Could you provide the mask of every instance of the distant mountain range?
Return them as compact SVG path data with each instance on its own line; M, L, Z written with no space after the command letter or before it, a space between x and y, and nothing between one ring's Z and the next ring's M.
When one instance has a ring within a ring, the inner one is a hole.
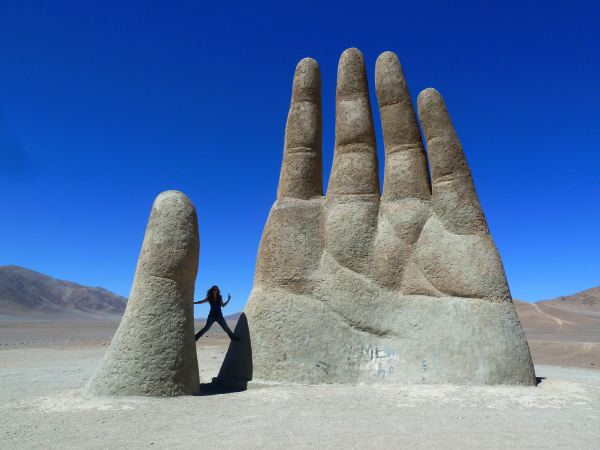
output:
M108 316L115 318L123 314L128 300L101 287L87 287L68 281L61 280L27 269L12 265L0 266L0 316L39 317L68 316ZM530 303L514 300L525 329L534 324L553 331L569 326L584 325L584 328L597 326L600 322L600 286L571 295ZM225 317L230 321L237 322L240 312Z
M600 312L600 285L599 287L591 288L572 295L559 297L550 300L546 300L537 303L543 303L552 304L557 307L574 306L588 310L592 310Z
M121 315L125 310L127 299L100 287L87 287L68 281L61 280L27 269L12 265L0 266L0 315L11 316L50 316L79 315Z
M522 324L529 339L546 340L555 340L565 336L583 342L597 342L600 328L600 287L596 287L572 295L559 297L552 299L530 303L514 300Z
M99 317L104 317L118 320L125 310L127 299L100 287L87 287L68 281L56 279L47 275L14 265L0 266L0 316L8 317L29 318L49 318L79 316L88 318ZM235 324L241 313L235 313L224 317Z

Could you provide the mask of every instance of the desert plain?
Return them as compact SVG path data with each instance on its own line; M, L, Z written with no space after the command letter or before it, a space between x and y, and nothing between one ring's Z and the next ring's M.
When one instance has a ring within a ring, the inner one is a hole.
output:
M529 304L516 301L517 308L528 338L539 380L538 387L502 386L407 385L344 385L250 384L246 391L232 392L214 387L211 382L218 372L228 345L228 337L216 326L197 343L202 395L172 398L118 397L84 397L81 390L98 365L118 325L119 317L108 315L76 315L49 317L1 316L0 324L0 448L246 448L566 448L591 449L600 447L600 314L595 307L575 302L558 301Z

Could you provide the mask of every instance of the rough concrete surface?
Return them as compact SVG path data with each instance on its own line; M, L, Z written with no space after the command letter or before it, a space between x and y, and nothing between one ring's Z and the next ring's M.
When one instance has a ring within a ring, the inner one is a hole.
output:
M199 245L197 218L195 208L185 195L176 191L168 191L160 194L154 202L145 235L128 304L122 320L107 352L86 388L86 394L105 395L136 395L171 396L195 393L199 388L198 364L195 349L193 315L194 285L198 267Z
M470 170L441 95L431 88L419 94L417 119L397 55L386 51L377 59L375 82L382 122L386 157L383 196L379 187L377 152L366 72L361 52L349 48L340 57L336 96L336 139L333 164L326 196L322 195L320 74L317 62L308 58L299 62L293 81L291 106L286 127L282 166L277 197L268 218L258 252L254 287L245 309L246 333L241 343L231 343L222 378L239 378L239 373L255 380L312 383L382 383L535 384L535 375L529 349L512 300L499 254L492 239L472 181ZM425 135L422 140L418 119Z

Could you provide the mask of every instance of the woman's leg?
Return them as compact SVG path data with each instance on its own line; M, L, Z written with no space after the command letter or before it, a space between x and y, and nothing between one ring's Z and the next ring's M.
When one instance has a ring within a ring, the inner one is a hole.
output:
M238 340L240 339L236 336L234 334L230 329L228 325L223 316L220 317L216 319L216 320L223 330L227 333L231 340Z
M209 313L205 327L200 330L195 336L195 340L197 341L201 336L207 332L214 323L216 319L212 316Z

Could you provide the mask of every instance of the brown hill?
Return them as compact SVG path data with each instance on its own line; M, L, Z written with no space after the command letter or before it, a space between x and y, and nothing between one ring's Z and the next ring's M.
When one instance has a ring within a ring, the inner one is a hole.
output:
M544 364L585 367L592 368L600 367L600 286L568 296L531 303L521 302L515 299L515 304L529 343L534 361L538 364Z
M540 304L550 305L557 308L573 308L586 311L586 313L595 312L600 313L600 285L599 287L591 288L572 295L558 297L554 299L546 300L537 303Z
M522 323L529 337L531 336L576 341L595 341L600 342L600 287L596 287L572 295L559 297L554 299L539 301L535 303L527 303L514 300Z
M87 315L91 316L120 315L124 312L127 300L105 289L98 287L87 287L71 282L57 279L31 270L16 266L0 266L0 315L9 316L39 317L73 315Z

